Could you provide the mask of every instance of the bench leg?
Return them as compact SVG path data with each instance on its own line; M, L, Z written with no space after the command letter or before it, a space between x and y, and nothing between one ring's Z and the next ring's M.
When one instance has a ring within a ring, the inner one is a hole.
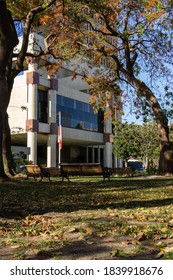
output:
M62 178L61 182L64 182L65 178L67 178L69 182L69 178L65 176L62 176Z
M42 177L44 177L48 178L49 182L51 182L50 175L49 173L44 173L43 172Z
M37 181L37 179L35 175L33 175L34 180Z
M51 182L50 175L45 175L47 176L41 175L40 178L39 182L42 182L43 178L43 177L48 178L49 182Z
M69 175L67 174L61 174L62 180L61 179L62 183L66 177L69 183L70 182Z
M103 175L103 181L104 183L106 178L107 178L109 182L110 180L110 176L108 175Z
M68 180L69 183L70 181L69 176L65 176L65 177L63 175L62 180L63 183L65 178Z
M40 178L39 182L41 182L43 178L41 175Z

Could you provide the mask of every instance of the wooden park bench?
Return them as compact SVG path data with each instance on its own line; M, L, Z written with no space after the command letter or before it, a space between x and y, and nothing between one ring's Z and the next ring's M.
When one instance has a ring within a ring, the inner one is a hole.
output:
M103 176L103 182L106 178L110 181L110 176L111 174L109 169L108 168L104 168L101 164L98 163L94 164L88 164L84 163L80 164L81 163L73 164L67 163L64 163L60 164L60 167L45 167L43 168L39 165L25 165L27 179L30 177L34 178L34 180L37 180L37 178L40 178L40 183L44 177L48 178L50 182L50 177L61 177L63 182L65 178L69 181L71 176Z
M110 175L115 176L125 176L123 175L127 176L131 176L132 177L134 173L134 172L131 167L130 165L129 167L115 168L111 168L111 172L112 174Z
M34 178L35 182L37 179L38 178L40 178L40 182L42 181L43 177L49 178L48 179L50 182L50 174L46 171L47 170L43 168L39 165L25 165L26 170L26 174L27 178L25 179L28 179L30 177Z
M74 164L66 163L62 164L60 165L61 169L62 182L66 177L69 181L70 176L103 176L103 182L107 177L109 181L110 179L110 173L108 168L104 168L101 164L97 163L93 164L88 163L80 163Z
M48 173L51 177L61 177L61 168L59 167L44 167L43 170Z

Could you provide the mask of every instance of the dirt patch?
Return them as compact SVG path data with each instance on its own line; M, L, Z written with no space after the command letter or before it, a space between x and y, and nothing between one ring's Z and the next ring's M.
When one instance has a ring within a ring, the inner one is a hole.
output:
M128 234L118 234L114 226L118 225L121 219L121 224L128 223L128 227L136 226L136 222L129 218L129 223L125 218L124 220L115 214L110 215L103 217L103 213L101 211L96 213L84 211L80 211L77 213L66 213L61 214L53 213L48 213L44 215L29 216L22 221L12 219L8 221L8 225L12 231L8 234L6 238L1 238L0 249L0 259L23 259L27 260L32 259L51 259L100 260L105 259L109 260L114 259L157 259L162 257L161 251L159 245L165 249L172 248L173 244L173 239L167 237L163 235L157 237L149 238L141 232L135 235L134 233ZM137 226L141 225L145 227L147 222L138 222ZM1 228L5 221L4 219L0 219ZM23 228L18 229L19 222L23 224ZM28 229L28 235L24 230Z

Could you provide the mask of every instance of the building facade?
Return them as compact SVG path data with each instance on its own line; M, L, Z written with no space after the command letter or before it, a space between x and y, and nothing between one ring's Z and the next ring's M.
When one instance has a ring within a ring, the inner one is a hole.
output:
M115 158L112 152L112 123L110 118L104 124L103 115L103 111L95 114L92 107L89 105L90 93L90 87L79 75L72 79L72 73L69 69L61 68L54 78L49 77L43 62L44 61L29 61L26 70L16 77L8 110L12 141L12 149L15 154L20 155L26 155L28 160L35 164L43 164L49 167L57 166L62 162L74 162L101 163L107 167L122 167L122 161ZM58 140L58 134L60 122L62 129L62 147L60 150L60 144Z

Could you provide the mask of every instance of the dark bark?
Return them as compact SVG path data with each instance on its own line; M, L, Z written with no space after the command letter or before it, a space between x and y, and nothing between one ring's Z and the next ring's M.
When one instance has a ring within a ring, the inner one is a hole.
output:
M3 135L4 123L4 119L6 112L7 107L6 104L6 96L8 91L7 87L7 83L5 79L0 79L0 177L6 177L5 174L3 161L2 148Z
M4 118L3 132L2 147L2 154L4 167L5 173L9 176L14 176L16 172L15 171L15 165L12 153L11 146L11 133L9 125L8 116L7 111ZM8 65L6 73L7 73L8 92L7 99L8 105L10 101L10 98L14 82L13 72L9 71L11 70L11 61L13 60L10 60Z
M10 12L7 10L5 1L0 1L0 177L6 177L4 170L3 155L2 156L3 138L3 134L5 127L5 122L9 100L9 96L8 81L7 72L9 75L9 71L8 66L11 62L13 50L15 46L18 42L18 40L16 32Z
M162 146L161 153L160 151L159 168L159 173L162 174L171 174L172 176L173 172L173 143L171 142L167 142L169 143L164 143Z
M5 173L10 176L16 175L15 174L15 166L11 149L11 136L9 124L8 119L8 115L7 112L4 119L3 134L2 147L3 161Z

